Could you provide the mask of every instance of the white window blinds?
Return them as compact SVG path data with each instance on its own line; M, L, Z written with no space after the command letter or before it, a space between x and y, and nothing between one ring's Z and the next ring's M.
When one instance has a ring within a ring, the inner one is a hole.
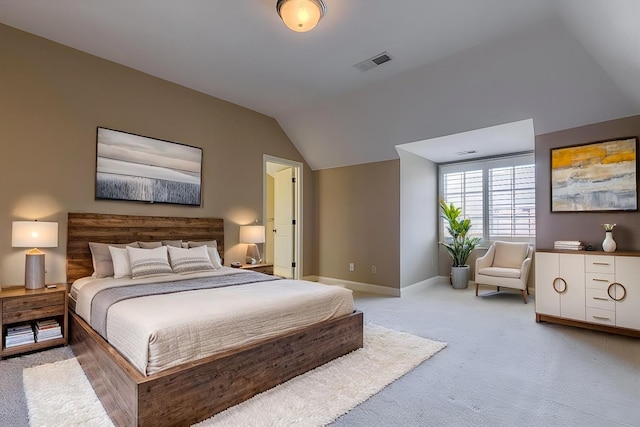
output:
M535 236L535 169L533 155L529 154L503 158L444 165L440 166L440 197L446 201L462 208L463 216L471 219L472 223L471 236L482 237L485 241L504 240L521 240L534 242ZM447 233L443 221L443 234Z

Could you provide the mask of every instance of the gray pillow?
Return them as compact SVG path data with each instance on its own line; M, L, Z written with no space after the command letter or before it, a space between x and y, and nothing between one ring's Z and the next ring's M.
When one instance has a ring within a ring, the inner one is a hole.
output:
M121 248L125 248L126 246L135 247L139 247L138 242L134 242L126 244L115 244L103 243L89 242L90 252L91 250L95 278L99 278L112 277L114 274L112 257L108 247L111 246Z
M161 240L163 241L146 242L140 241L136 242L138 243L140 248L147 249L152 249L164 246L182 247L182 240Z
M152 242L148 242L138 241L139 247L145 249L152 249L157 248L162 246L162 242L158 241Z
M207 246L212 247L217 249L217 243L216 239L211 241L189 241L188 244L189 247Z

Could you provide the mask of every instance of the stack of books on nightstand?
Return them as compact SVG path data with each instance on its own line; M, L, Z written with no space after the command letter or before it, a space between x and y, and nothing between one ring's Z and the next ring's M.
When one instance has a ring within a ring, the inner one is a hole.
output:
M50 319L46 320L36 321L35 332L35 338L37 342L55 339L62 338L62 333L61 328L58 322L54 319Z
M584 246L582 242L578 241L555 241L554 244L554 249L559 250L584 250Z
M34 343L34 332L32 326L28 323L12 326L7 328L7 333L5 339L5 348L9 348L21 345Z

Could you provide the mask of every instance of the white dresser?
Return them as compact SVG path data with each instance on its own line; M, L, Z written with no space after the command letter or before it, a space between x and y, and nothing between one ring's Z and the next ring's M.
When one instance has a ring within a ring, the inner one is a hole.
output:
M536 297L536 321L558 323L640 337L640 252L621 252L617 253L538 250L535 257Z

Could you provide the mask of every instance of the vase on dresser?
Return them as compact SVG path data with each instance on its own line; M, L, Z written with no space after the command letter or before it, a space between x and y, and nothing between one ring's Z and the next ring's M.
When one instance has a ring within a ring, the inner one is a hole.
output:
M612 235L612 231L606 231L605 234L605 238L602 244L603 250L606 252L614 252L616 249L616 243Z

